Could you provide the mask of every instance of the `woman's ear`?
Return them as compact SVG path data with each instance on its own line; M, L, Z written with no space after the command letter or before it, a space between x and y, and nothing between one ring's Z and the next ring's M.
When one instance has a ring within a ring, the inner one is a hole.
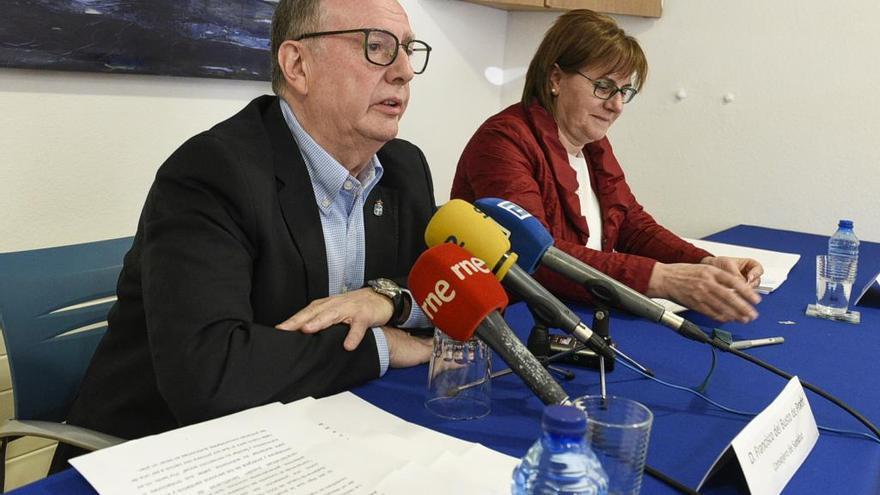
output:
M559 91L560 84L563 74L561 70L557 64L554 64L550 71L549 76L550 91L553 95L557 95Z

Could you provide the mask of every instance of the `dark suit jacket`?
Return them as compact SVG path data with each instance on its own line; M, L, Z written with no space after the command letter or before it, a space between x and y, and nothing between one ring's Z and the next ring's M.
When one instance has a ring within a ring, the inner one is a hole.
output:
M187 141L161 166L147 198L131 251L126 255L118 286L118 301L109 313L109 330L96 351L68 421L125 438L136 438L227 414L261 404L338 393L379 376L379 363L373 333L368 331L361 345L351 353L342 349L347 327L339 326L311 335L272 328L315 299L328 296L328 277L323 234L312 186L302 156L283 118L277 97L264 96L256 99L234 117ZM405 277L424 246L424 230L435 208L431 178L425 158L417 146L395 139L378 152L385 174L369 196L364 210L366 243L365 281L377 277ZM374 204L382 200L382 216L374 214Z

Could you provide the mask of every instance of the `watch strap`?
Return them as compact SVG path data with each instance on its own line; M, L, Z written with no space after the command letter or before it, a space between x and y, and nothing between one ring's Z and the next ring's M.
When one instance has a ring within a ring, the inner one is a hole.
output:
M409 311L407 311L407 307L411 307L411 304L407 304L409 297L405 291L400 290L391 300L394 307L392 315L388 322L389 325L397 327L405 323L409 315Z

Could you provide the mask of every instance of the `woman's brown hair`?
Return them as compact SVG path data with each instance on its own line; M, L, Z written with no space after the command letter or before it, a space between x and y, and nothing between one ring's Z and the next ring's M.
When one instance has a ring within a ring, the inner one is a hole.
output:
M636 78L634 83L637 90L641 90L647 75L647 60L637 40L623 31L611 17L584 9L569 11L559 17L547 32L530 63L521 100L524 105L528 105L535 99L554 116L555 114L555 100L550 93L550 75L555 64L564 72L572 73L584 67L597 67L605 69L609 74L634 74Z

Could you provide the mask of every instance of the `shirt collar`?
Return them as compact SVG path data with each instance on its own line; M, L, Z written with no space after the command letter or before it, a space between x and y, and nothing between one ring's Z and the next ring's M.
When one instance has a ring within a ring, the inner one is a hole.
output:
M315 141L301 126L289 105L283 98L279 98L282 114L300 150L310 176L319 207L327 208L335 202L337 196L351 176L348 170ZM363 186L363 197L366 198L383 175L383 168L377 156L373 155L367 165L353 181Z

